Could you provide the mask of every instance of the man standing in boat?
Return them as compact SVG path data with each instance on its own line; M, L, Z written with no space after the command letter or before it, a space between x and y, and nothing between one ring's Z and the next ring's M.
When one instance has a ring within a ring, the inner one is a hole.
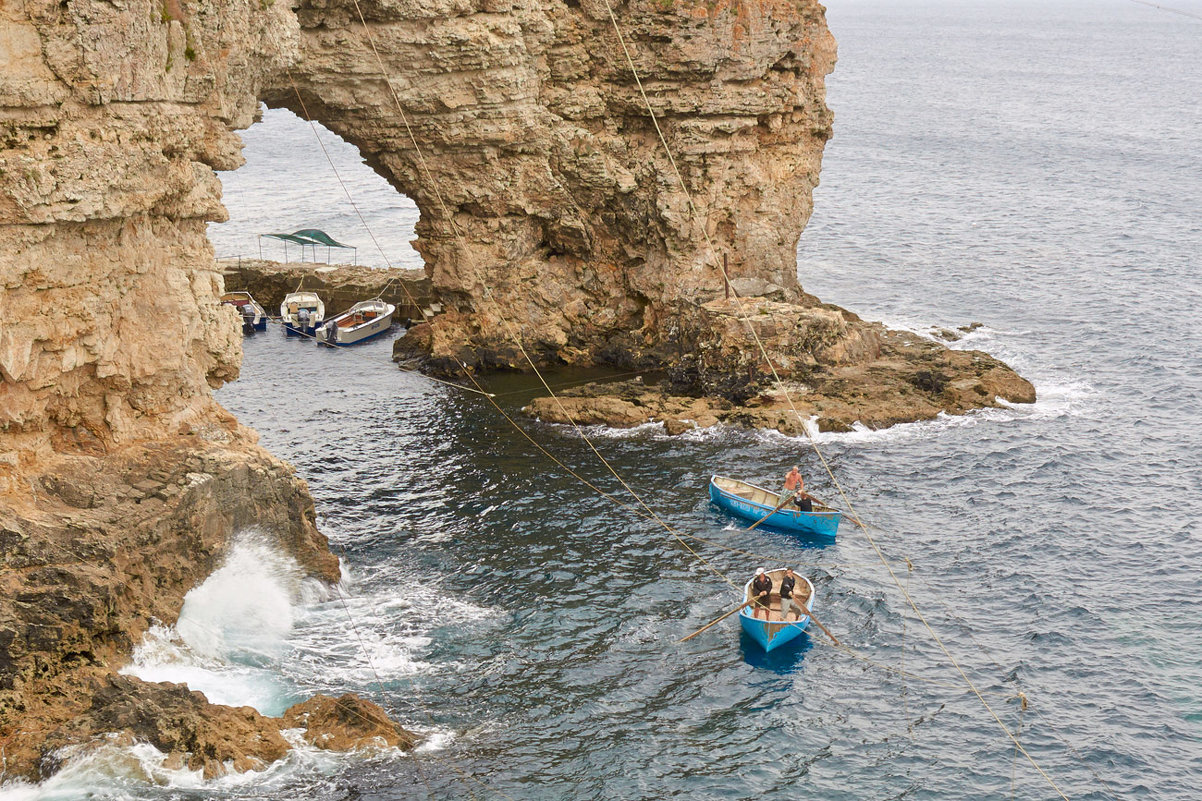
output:
M812 502L809 495L804 490L804 480L797 466L794 466L785 477L784 488L778 498L778 506L783 507L787 501L788 496L792 496L791 500L800 511L807 512L813 512Z
M798 467L795 465L786 475L784 482L783 489L778 498L778 505L782 506L790 496L795 496L798 491L803 487L804 483Z
M764 619L768 620L770 616L770 595L772 587L772 578L765 573L764 568L758 568L752 583L752 596L755 600L753 604L753 616L759 618L762 609Z
M797 614L797 619L800 620L806 613L805 608L792 598L796 583L796 577L792 568L787 568L784 577L781 582L780 590L781 602L780 614L783 621L788 619L788 613L796 608Z

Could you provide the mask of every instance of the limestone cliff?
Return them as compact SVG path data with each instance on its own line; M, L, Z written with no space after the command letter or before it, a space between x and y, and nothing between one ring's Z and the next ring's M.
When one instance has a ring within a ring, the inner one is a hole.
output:
M519 329L528 348L544 363L662 361L670 355L671 323L681 310L725 294L719 266L724 255L740 293L797 297L795 246L809 214L831 116L824 102L824 77L833 68L835 45L816 0L610 0L698 214L694 218L628 67L603 0L434 0L396 4L361 0L366 28L350 0L302 0L296 11L301 25L299 61L266 98L318 120L361 148L371 164L421 207L416 246L428 263L435 291L448 311L417 335L432 356L427 367L450 369L450 356L481 366L524 366L510 338Z
M258 525L313 575L336 582L339 567L316 526L307 486L212 400L211 388L238 375L241 353L236 315L216 302L222 286L205 233L206 221L224 219L216 171L241 164L238 128L247 127L257 114L259 86L295 57L298 25L286 5L225 0L29 0L0 3L0 388L0 740L4 777L41 775L55 768L53 751L114 730L150 742L209 774L263 764L281 754L280 721L209 705L201 695L114 675L153 618L174 621L184 594L216 567L239 526Z

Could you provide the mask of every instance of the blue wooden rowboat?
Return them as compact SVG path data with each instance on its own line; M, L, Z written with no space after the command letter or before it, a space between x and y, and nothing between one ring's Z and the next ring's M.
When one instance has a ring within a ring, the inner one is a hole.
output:
M779 493L739 480L715 475L711 477L709 488L711 501L721 508L753 522L765 517L776 507L779 501ZM835 538L842 513L815 502L813 512L804 512L795 508L791 503L770 515L761 525L781 530L803 533L822 537Z
M768 652L798 638L808 625L811 617L807 614L797 619L783 620L780 613L780 602L779 589L781 581L785 574L784 567L765 572L773 581L773 590L769 597L769 608L767 618L755 618L752 606L743 607L739 614L740 621L744 631ZM803 576L796 574L797 582L794 589L793 597L808 611L812 609L814 594L813 584ZM745 586L744 602L752 599L751 580Z

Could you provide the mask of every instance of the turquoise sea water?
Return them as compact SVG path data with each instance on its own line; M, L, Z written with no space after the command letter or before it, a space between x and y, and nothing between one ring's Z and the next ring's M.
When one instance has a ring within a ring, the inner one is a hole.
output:
M272 330L246 340L243 376L218 397L311 484L321 521L346 569L345 604L299 579L294 565L249 530L225 567L191 597L178 626L151 636L130 669L147 677L185 681L228 703L251 703L271 714L314 692L360 691L430 738L419 755L333 756L303 750L270 772L210 782L159 767L154 753L113 750L79 760L45 787L7 789L27 797L232 798L748 799L769 793L828 799L1059 798L1126 799L1191 800L1202 785L1202 620L1196 600L1202 551L1202 313L1202 168L1202 22L1134 3L831 3L828 16L841 50L828 98L837 115L811 222L798 250L804 288L867 317L916 330L983 322L956 347L981 348L1005 359L1037 385L1038 404L888 429L819 437L823 454L925 619L1039 769L1016 749L907 604L864 533L845 525L836 543L818 547L769 531L747 531L709 506L704 487L711 471L771 481L799 462L815 495L839 497L807 442L770 434L715 429L670 439L656 427L588 431L625 480L674 527L717 544L692 542L710 570L657 526L619 509L549 463L484 400L395 370L386 340L343 351L321 350ZM685 644L676 641L731 606L738 597L718 572L741 584L756 567L795 565L816 583L816 613L849 650L814 634L767 658L740 634L733 618ZM353 239L341 224L318 224L311 192L289 190L265 164L283 148L307 148L312 132L276 112L247 134L248 167L224 178L233 220L212 234L222 254L283 216ZM389 254L403 254L413 207L355 168L355 153L340 150L358 193L381 192L373 227L389 229ZM570 429L522 421L543 446L608 492L624 492ZM534 393L529 380L508 376L491 381L510 413Z

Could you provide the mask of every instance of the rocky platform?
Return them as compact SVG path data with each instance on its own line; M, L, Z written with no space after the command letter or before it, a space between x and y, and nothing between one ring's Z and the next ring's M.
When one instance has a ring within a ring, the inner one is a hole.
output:
M874 429L1008 403L1032 403L1037 398L1033 386L1002 362L980 351L956 350L915 333L894 331L808 296L806 305L782 303L760 298L731 299L706 303L676 327L679 355L666 368L664 379L652 386L640 379L618 383L595 383L565 390L556 397L538 397L523 410L529 415L555 423L603 424L622 428L660 421L672 435L721 423L749 428L770 428L792 435L803 434L803 421L813 418L821 431L849 431L856 422ZM944 331L941 338L956 338L956 333Z
M330 583L339 580L339 564L314 524L315 513L305 485L287 466L245 441L247 433L232 419L185 432L174 441L129 446L107 454L78 454L53 460L20 499L8 492L0 509L0 742L5 758L5 775L39 779L57 770L63 755L101 743L147 741L168 755L169 763L215 776L233 770L260 769L292 748L281 729L304 728L304 739L320 747L351 748L367 745L410 747L416 738L391 722L377 705L349 696L334 702L321 696L292 708L280 719L264 717L249 707L237 709L216 705L182 685L150 683L117 673L152 622L174 623L186 593L219 566L235 532L252 526L294 557L308 575Z

